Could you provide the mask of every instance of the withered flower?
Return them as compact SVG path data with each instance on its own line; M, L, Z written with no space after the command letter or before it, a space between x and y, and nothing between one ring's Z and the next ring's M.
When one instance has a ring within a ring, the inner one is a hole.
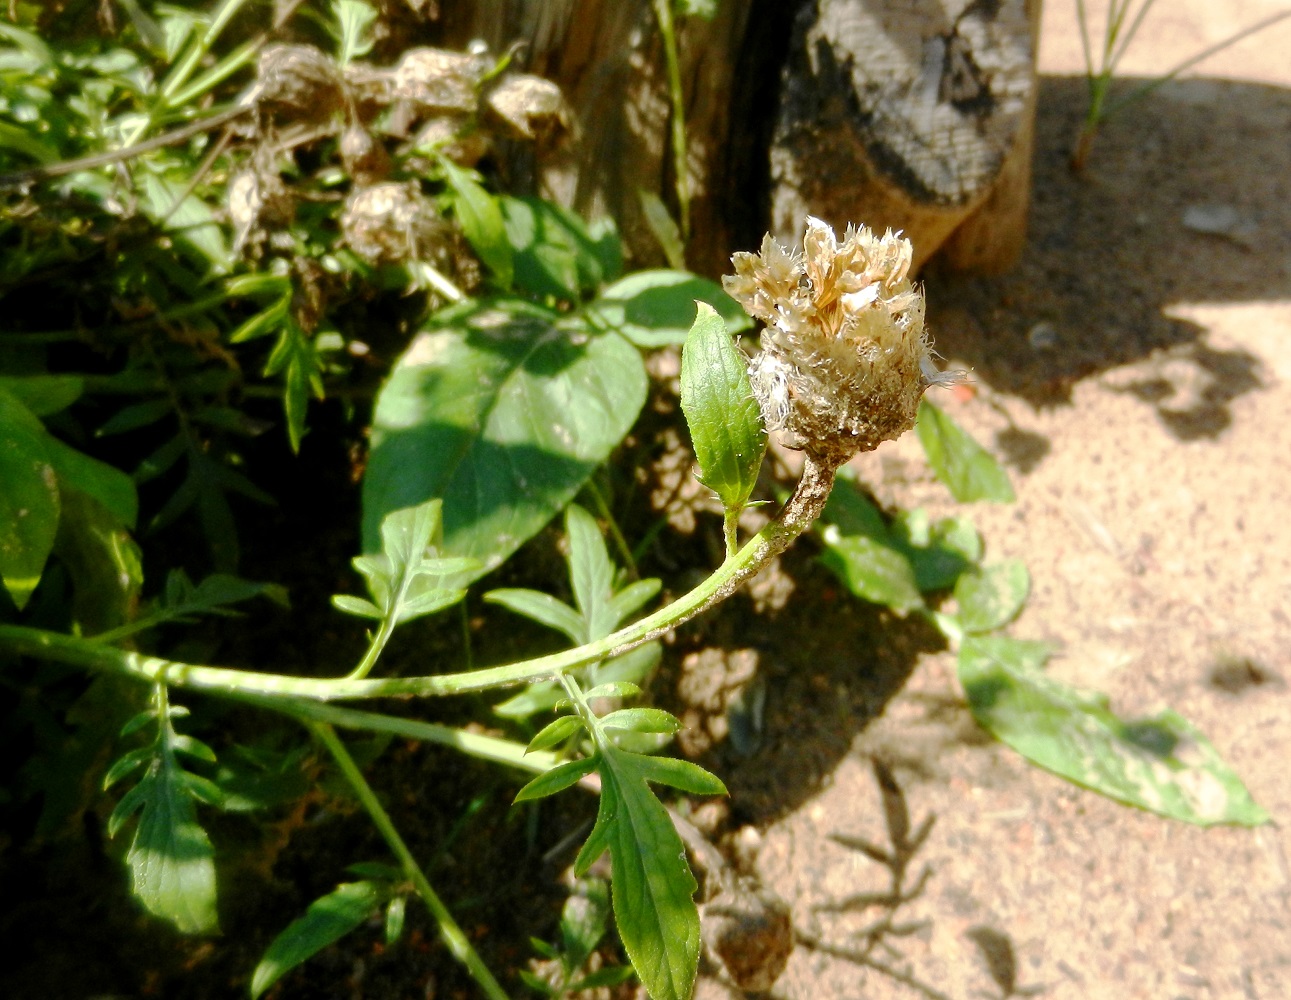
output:
M869 228L849 226L840 245L831 227L808 216L802 251L793 253L767 234L758 256L744 251L733 256L736 275L724 277L723 287L766 327L761 336L761 351L750 361L750 381L769 429L788 431L792 444L832 466L912 428L922 394L929 385L957 382L960 373L941 373L934 367L924 324L924 298L908 277L912 254L911 242L889 231L879 238Z

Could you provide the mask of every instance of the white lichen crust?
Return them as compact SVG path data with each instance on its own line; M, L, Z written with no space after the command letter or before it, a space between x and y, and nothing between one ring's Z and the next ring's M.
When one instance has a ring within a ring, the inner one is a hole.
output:
M732 258L736 273L723 279L723 287L766 327L761 336L761 351L749 362L750 380L769 429L787 431L792 445L832 461L841 461L902 434L913 426L922 392L930 385L957 381L958 374L940 374L930 360L931 349L924 328L924 297L908 278L912 254L910 242L889 230L880 238L866 227L849 226L840 245L831 227L809 216L801 252L791 252L767 234L758 255L741 251Z

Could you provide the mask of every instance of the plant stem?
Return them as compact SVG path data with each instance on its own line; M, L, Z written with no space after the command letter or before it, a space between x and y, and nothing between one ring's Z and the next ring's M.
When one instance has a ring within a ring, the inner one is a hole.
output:
M0 645L15 652L98 671L121 673L153 684L158 682L220 694L251 694L324 700L347 700L386 697L437 697L462 694L558 677L566 671L618 655L661 636L732 595L802 533L822 511L834 481L836 463L807 455L800 483L780 514L698 586L662 609L603 638L572 649L526 661L454 674L381 679L355 678L309 678L183 663L114 648L60 633L13 625L0 625Z
M524 745L513 741L430 722L347 708L301 699L288 699L239 694L232 696L238 701L291 716L304 724L321 723L332 726L371 732L379 732L418 741L431 742L450 747L471 756L534 773L544 773L562 762L560 755L547 751L527 751Z
M439 926L440 936L454 957L465 966L472 977L491 1000L508 1000L507 996L431 886L429 881L344 745L329 724L311 721L307 726L326 747L392 851L400 861L405 874L425 903Z
M679 224L683 247L690 241L690 185L687 164L687 149L684 96L679 65L675 26L671 5L673 0L654 0L653 4L663 40L668 79L669 94L672 107L671 122L671 142L679 216Z

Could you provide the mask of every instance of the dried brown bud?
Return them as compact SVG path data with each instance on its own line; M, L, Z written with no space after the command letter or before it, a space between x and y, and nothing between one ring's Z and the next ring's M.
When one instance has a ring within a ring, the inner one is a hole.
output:
M394 98L408 102L424 113L474 113L478 104L478 87L493 64L486 56L422 47L408 50L394 69L393 78Z
M571 116L560 89L556 84L540 77L524 74L517 74L506 78L487 94L485 106L503 125L512 138L531 140L555 137L569 129Z
M403 262L427 258L440 236L448 231L448 226L437 214L429 200L423 196L415 183L386 182L364 187L356 187L347 199L341 219L341 226L347 244L359 255L372 262Z
M339 117L345 109L345 92L341 76L333 60L314 46L277 44L268 47L260 54L256 82L247 97L256 104L263 118L281 126L297 124L326 125Z
M723 279L724 289L765 325L760 351L750 362L750 379L769 429L786 429L794 446L834 464L895 438L913 426L921 395L929 385L956 381L960 376L939 373L932 363L924 325L924 298L907 277L913 252L909 241L889 231L879 238L866 227L848 227L841 245L827 224L809 216L801 252L790 252L769 235L764 238L760 255L737 253L733 258L736 274Z

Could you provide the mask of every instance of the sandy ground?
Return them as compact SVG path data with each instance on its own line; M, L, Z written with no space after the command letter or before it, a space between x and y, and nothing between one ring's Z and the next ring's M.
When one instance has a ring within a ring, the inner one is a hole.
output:
M757 872L792 904L795 927L860 961L799 945L773 995L789 998L1009 997L1279 1000L1291 996L1291 774L1291 461L1291 57L1291 20L1206 62L1106 126L1084 177L1072 177L1065 161L1085 104L1074 3L1049 1L1044 16L1034 209L1027 255L1014 274L987 282L929 276L930 319L943 355L975 372L974 391L937 400L1011 464L1018 504L972 510L992 557L1024 558L1033 576L1033 595L1011 634L1063 644L1050 670L1066 681L1105 690L1123 715L1172 706L1205 731L1276 822L1259 830L1194 828L1117 805L1041 771L979 734L964 708L951 653L923 654L879 718L860 725L792 809L765 825ZM1216 4L1187 0L1155 9L1124 65L1129 76L1157 73L1283 6L1273 1ZM922 891L899 906L831 906L858 894L891 892L892 871L830 835L891 844L873 757L887 762L914 823L935 816L930 835L907 863L906 885ZM886 502L950 510L910 435L867 458L862 472ZM866 656L857 653L828 679L839 704L855 704L867 685ZM777 718L773 675L767 739L787 753L799 722ZM864 951L865 929L886 918L893 924ZM813 610L798 607L796 628L813 629ZM708 982L700 996L728 995Z

